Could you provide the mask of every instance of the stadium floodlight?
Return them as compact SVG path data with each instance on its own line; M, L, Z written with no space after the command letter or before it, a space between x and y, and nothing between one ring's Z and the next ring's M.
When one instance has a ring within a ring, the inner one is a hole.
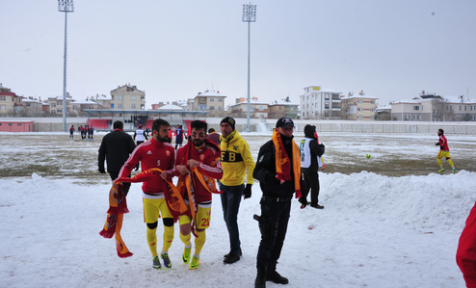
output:
M247 131L249 132L251 131L250 126L250 23L252 22L256 22L256 7L258 6L250 4L244 4L243 7L243 11L242 22L248 22L248 85L247 92L248 96L247 109Z
M67 111L66 106L66 77L67 49L67 14L70 13L74 12L74 9L73 0L58 0L58 11L60 12L64 12L65 14L65 26L64 49L64 60L63 87L63 107L62 111L63 119L63 132L66 132L66 115Z

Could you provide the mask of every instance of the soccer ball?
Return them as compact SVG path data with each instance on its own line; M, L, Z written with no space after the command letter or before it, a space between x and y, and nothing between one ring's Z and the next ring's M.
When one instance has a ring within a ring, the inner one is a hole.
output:
M368 153L366 156L367 159L370 159L371 157L370 153L369 155Z

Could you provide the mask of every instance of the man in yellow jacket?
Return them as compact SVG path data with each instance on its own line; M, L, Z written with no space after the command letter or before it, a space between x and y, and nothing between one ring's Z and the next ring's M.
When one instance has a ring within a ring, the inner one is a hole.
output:
M239 261L242 254L237 219L242 194L244 199L251 198L253 179L253 173L255 165L247 142L243 139L235 128L235 120L231 117L226 117L221 120L220 125L222 134L220 138L221 158L222 169L224 174L220 182L221 198L224 217L229 235L230 243L230 252L225 255L224 263L231 264ZM246 188L244 182L245 175L247 177Z

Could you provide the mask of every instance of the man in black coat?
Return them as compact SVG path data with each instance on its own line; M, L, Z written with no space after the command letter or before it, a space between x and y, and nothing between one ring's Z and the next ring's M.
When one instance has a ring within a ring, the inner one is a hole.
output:
M323 209L325 207L318 204L318 197L320 188L318 172L320 157L324 154L325 148L323 144L319 144L317 140L316 127L311 125L305 125L304 130L305 138L300 142L301 158L301 170L305 185L302 190L302 197L298 200L302 204L301 208L305 208L308 203L307 200L307 195L311 189L311 201L310 206L319 209Z
M114 131L113 131L103 137L99 150L98 161L98 169L100 173L106 173L104 166L104 161L107 160L107 170L112 180L116 180L123 165L129 157L129 156L134 150L136 146L131 136L123 131L123 125L122 121L115 121L113 125ZM124 191L127 196L131 184L129 183L124 183Z
M298 160L300 156L299 148L293 139L293 135L294 124L292 120L286 117L278 119L273 136L273 140L268 141L260 148L256 165L254 170L253 177L259 181L263 195L260 202L261 210L261 216L255 216L259 222L261 238L257 256L257 276L255 282L255 288L266 287L265 282L270 281L277 283L286 284L289 282L287 278L281 276L276 270L276 265L280 255L287 230L288 221L290 216L291 200L297 188L300 181L300 168ZM277 168L283 171L282 165L278 168L275 154L277 146L282 147L280 153L282 158L287 162L291 164L287 173L287 180L278 179Z

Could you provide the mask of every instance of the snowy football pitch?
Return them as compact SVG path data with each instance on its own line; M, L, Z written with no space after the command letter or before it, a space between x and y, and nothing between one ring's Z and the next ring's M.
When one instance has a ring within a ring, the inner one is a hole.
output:
M476 137L460 136L447 136L453 160L458 170L456 175L450 174L447 163L444 175L436 174L437 136L336 134L320 134L320 139L326 146L325 161L328 165L324 173L320 173L321 193L319 199L325 210L299 209L298 201L293 201L290 224L277 270L291 281L286 287L464 287L464 282L455 260L457 243L466 218L475 201L476 175L475 171ZM139 184L133 184L128 199L129 212L125 217L122 236L134 256L123 259L117 257L114 240L104 239L98 234L105 222L110 184L109 176L97 174L97 151L103 134L95 135L95 141L71 141L63 133L38 133L18 134L0 133L0 196L1 238L0 287L252 287L256 273L255 260L259 239L258 227L251 215L259 213L259 200L261 193L258 183L254 184L252 198L241 203L239 219L243 258L233 265L223 265L223 255L229 251L228 236L223 219L219 196L214 196L211 226L207 231L207 241L201 254L201 264L199 270L191 271L181 261L182 246L176 226L174 242L170 251L173 268L156 271L151 268L151 257L146 243ZM259 148L271 136L250 134L244 136L249 143L255 159ZM162 225L159 221L159 248L161 244ZM267 288L285 286L267 282Z

